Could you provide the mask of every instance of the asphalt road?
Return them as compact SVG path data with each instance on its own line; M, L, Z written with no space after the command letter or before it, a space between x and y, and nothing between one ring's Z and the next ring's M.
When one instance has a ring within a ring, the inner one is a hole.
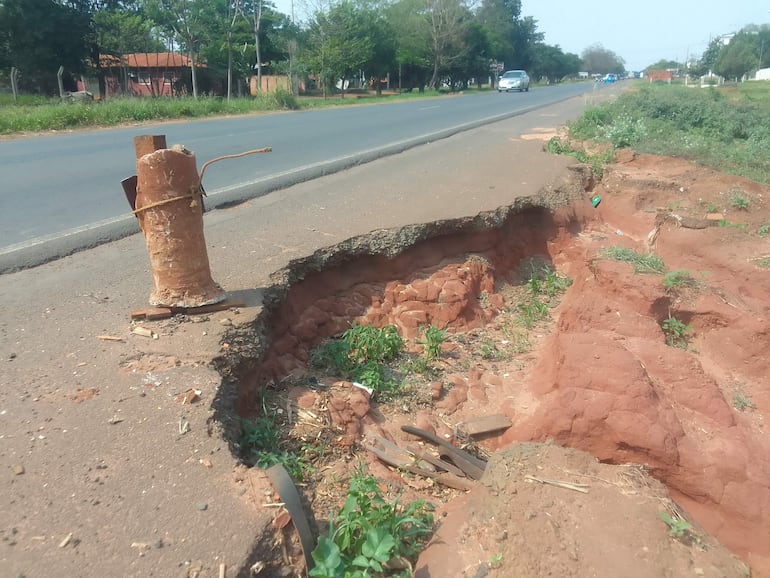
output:
M133 137L140 134L166 134L169 145L179 143L195 152L199 165L212 158L267 146L274 152L215 163L206 171L204 185L208 193L207 208L225 206L449 136L465 130L512 117L598 88L592 83L585 83L536 88L527 93L495 93L416 100L370 106L355 106L299 112L233 117L43 135L0 142L0 208L0 273L29 267L139 231L134 218L130 214L119 181L135 172Z

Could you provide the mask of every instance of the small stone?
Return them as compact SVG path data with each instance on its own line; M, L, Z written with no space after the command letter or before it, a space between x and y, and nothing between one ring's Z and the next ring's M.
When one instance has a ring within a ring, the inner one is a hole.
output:
M698 567L694 567L693 571L696 575L703 576L705 573L703 569Z
M152 546L156 549L160 549L163 548L164 544L162 540L163 539L157 539L157 540L153 542Z
M220 320L220 324L224 326L232 326L233 324L232 320L228 318L224 318Z
M200 502L197 507L199 511L204 511L208 509L208 504L204 502Z
M247 488L242 486L236 490L237 495L242 496L247 492Z
M526 519L529 520L530 520L536 517L537 515L537 513L533 511L527 511L525 515Z
M502 530L504 531L499 532L496 537L497 542L501 542L507 540L508 536L507 530Z
M14 475L22 475L25 473L25 469L23 465L15 465L13 469Z

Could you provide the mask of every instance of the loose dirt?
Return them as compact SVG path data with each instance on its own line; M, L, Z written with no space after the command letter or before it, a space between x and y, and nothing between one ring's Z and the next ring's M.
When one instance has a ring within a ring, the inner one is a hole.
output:
M675 159L623 152L595 187L584 172L586 191L577 201L551 211L538 202L467 222L455 232L429 234L397 254L349 250L352 245L294 264L274 276L285 283L264 317L267 347L257 367L241 377L239 411L247 417L280 410L294 447L309 443L325 448L314 453L315 469L303 491L319 530L344 498L346 476L362 464L404 499L424 498L437 505L438 529L415 566L415 576L747 576L770 576L770 451L764 423L770 404L767 386L770 284L768 187ZM369 325L395 324L407 340L412 360L422 355L421 328L429 324L448 329L441 357L427 372L409 374L403 394L372 401L310 363L312 351L325 338L339 334L354 320ZM363 437L376 434L404 447L418 443L399 428L414 423L490 460L484 477L468 494L389 467L361 447ZM548 311L548 319L522 326L522 305L532 271L544 265L573 282L564 293L538 297ZM663 258L667 272L680 271L686 282L666 285L663 274L643 273L608 256L607 250L620 247ZM477 440L462 435L462 423L490 414L505 414L512 426ZM296 550L265 563L262 575L301 574L302 562ZM674 318L685 339L668 345L664 326ZM663 517L687 527L679 536ZM603 199L596 209L589 200L598 194ZM487 219L494 227L477 226Z

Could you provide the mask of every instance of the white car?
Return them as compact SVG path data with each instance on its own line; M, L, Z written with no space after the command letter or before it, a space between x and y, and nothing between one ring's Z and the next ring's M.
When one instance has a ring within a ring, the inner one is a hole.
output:
M522 91L529 91L530 79L526 71L522 70L509 70L499 77L498 86L498 92L515 90Z

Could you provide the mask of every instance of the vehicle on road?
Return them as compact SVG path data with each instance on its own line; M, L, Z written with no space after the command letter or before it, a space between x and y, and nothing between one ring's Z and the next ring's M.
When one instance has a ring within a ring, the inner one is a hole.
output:
M520 91L529 91L530 79L526 71L522 70L508 70L499 77L498 84L498 92L516 90Z
M609 73L608 75L607 73L603 79L604 84L605 83L613 83L617 81L618 79L616 74Z

